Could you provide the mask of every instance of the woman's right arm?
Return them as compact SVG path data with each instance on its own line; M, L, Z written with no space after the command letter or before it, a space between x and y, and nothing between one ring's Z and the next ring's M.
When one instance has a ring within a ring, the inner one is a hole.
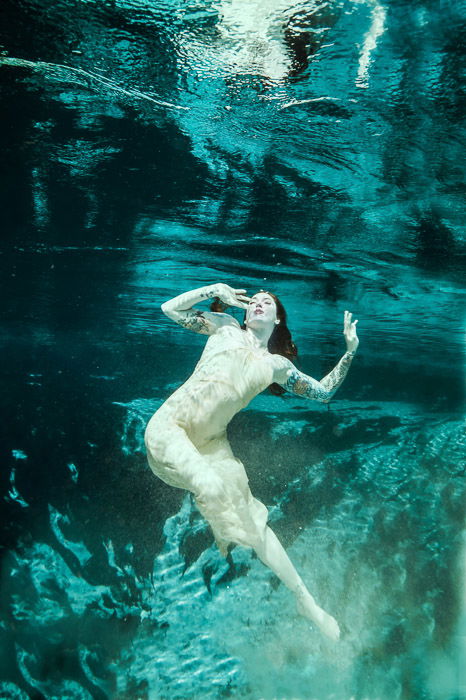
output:
M247 308L248 297L244 296L246 289L235 289L223 283L217 283L186 292L162 304L161 309L165 315L186 329L205 335L211 335L220 327L226 325L237 324L237 320L228 314L204 311L194 308L194 305L216 297L229 306L235 306L243 309Z

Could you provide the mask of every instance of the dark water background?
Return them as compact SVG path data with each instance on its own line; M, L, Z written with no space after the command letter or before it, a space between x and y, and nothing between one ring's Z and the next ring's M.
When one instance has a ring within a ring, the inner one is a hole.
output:
M465 338L464 130L465 4L453 1L296 3L273 1L192 2L3 0L0 10L0 56L2 167L1 207L2 491L0 691L1 698L194 699L231 697L252 700L457 700L466 698L464 342ZM245 461L254 494L269 506L273 525L318 601L340 621L344 633L340 644L332 645L295 614L291 597L247 550L237 547L226 563L187 496L158 482L148 469L142 447L143 425L163 399L190 373L205 340L173 326L159 311L160 303L179 292L216 281L278 293L287 307L303 370L319 378L333 366L344 350L341 327L344 308L359 317L360 351L331 408L263 394L229 426L234 451Z

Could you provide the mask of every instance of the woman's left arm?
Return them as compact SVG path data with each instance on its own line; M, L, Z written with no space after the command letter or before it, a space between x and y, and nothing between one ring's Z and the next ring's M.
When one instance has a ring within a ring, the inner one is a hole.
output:
M347 350L334 369L319 382L311 377L297 370L291 362L285 367L281 367L278 371L275 381L288 391L304 397L326 403L330 400L344 380L346 376L359 343L356 331L357 320L352 321L352 314L345 310L344 321L344 334L347 346Z
M332 397L345 378L357 349L359 344L359 340L357 336L356 329L357 320L352 321L352 314L345 310L344 317L344 329L343 333L346 341L347 350L341 359L332 371L321 380L320 384L329 392Z

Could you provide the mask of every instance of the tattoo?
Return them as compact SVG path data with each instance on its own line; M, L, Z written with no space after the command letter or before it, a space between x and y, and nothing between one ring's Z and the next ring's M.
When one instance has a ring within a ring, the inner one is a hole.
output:
M312 399L328 403L345 378L349 369L353 355L349 353L345 354L333 370L319 382L295 369L291 373L283 387L288 391L308 399Z
M215 291L213 290L211 290L207 292L201 292L199 296L200 296L201 299L206 299L213 298L215 295Z
M315 380L301 373L297 370L293 370L284 385L283 385L286 390L296 394L305 398L323 401L328 401L330 397L329 392L324 388Z
M211 328L208 322L203 315L202 311L196 310L190 310L183 312L183 316L178 322L181 326L189 330L199 333L206 334L210 334Z
M342 383L346 376L352 361L353 355L345 353L333 370L325 377L320 382L323 387L329 392L334 393Z

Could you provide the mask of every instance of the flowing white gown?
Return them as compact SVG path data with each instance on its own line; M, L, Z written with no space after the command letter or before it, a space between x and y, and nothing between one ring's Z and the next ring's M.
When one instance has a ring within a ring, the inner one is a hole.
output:
M189 490L194 494L197 506L210 525L220 550L225 554L229 543L255 547L263 540L268 516L267 508L252 496L244 466L233 454L226 435L226 428L232 417L273 381L273 366L280 357L252 346L245 333L236 322L220 328L208 338L204 351L191 377L171 395L149 421L146 431L149 464L153 472L167 484ZM218 484L219 478L224 486L221 491L211 489L212 482Z

